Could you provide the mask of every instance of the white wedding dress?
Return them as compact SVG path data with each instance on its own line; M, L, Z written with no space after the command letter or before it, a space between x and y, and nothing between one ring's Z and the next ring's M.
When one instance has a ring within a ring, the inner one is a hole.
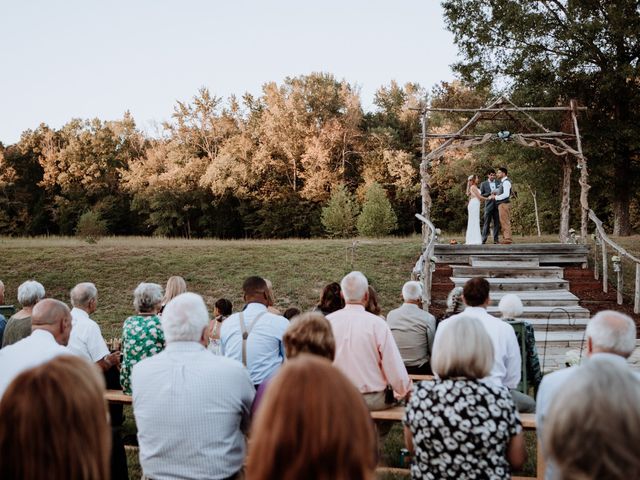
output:
M482 245L482 239L480 227L480 200L477 198L472 196L468 203L468 220L465 244L470 245Z

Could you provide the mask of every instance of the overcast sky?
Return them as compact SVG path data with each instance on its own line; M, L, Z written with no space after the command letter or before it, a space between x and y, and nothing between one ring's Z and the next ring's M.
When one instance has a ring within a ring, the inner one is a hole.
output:
M169 118L176 100L189 100L202 85L221 97L248 92L259 94L263 83L317 71L329 72L359 86L364 107L370 109L375 89L394 79L400 83L412 81L429 88L441 81L453 80L450 66L457 58L451 34L444 29L441 7L438 0L325 0L318 2L298 0L174 0L112 0L99 2L91 0L30 0L5 2L0 7L0 141L6 144L15 143L24 129L35 128L43 122L57 129L73 117L116 119L129 109L140 127L153 133L153 124Z

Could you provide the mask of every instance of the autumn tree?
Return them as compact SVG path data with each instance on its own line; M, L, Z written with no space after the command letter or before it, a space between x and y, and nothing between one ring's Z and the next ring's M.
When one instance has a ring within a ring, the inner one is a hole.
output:
M590 108L583 125L585 153L597 178L604 180L597 189L599 195L605 196L613 207L614 233L624 235L630 234L630 202L638 184L639 175L640 127L635 119L640 105L640 11L636 0L604 0L582 1L556 0L444 0L443 4L447 26L453 32L463 60L454 67L464 79L478 85L487 85L507 82L514 94L523 99L566 104L569 98L575 98Z

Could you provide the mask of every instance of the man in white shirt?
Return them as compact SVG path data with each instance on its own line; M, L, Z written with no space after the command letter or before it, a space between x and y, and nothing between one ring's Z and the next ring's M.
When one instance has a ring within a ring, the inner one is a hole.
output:
M392 333L405 365L409 374L432 374L430 363L431 353L436 327L436 321L433 315L422 308L422 286L420 282L410 281L405 283L402 289L402 295L404 302L400 307L389 312L387 316L387 323Z
M77 285L70 291L70 297L73 308L71 312L73 326L70 337L68 347L72 353L84 357L91 362L96 363L104 371L120 364L120 352L110 353L97 323L88 316L97 310L97 289L93 283L86 282Z
M629 316L613 311L603 311L596 314L589 322L586 329L587 347L587 361L607 360L625 368L631 369L626 360L634 351L636 344L636 328L635 323ZM546 417L553 398L571 379L572 375L582 367L576 366L569 368L561 369L544 376L540 385L537 396L536 422L538 438L542 444L544 438ZM553 472L554 468L550 462L546 462L545 479L554 478ZM640 382L640 376L636 371L636 376Z
M140 463L145 476L156 480L186 478L195 480L236 478L242 468L246 453L245 436L255 391L247 371L241 363L229 358L215 355L207 350L209 317L206 306L200 296L193 293L184 293L171 300L164 309L161 321L167 345L165 350L136 364L132 373L133 408L138 431Z
M222 354L243 363L247 367L252 381L256 388L264 381L275 373L284 360L285 356L282 338L289 324L286 318L268 311L271 300L267 282L261 277L253 276L247 278L242 285L246 306L243 311L232 315L223 322L220 331Z
M494 362L489 376L483 380L498 386L502 386L509 389L519 411L525 413L533 413L535 409L535 401L527 395L516 390L521 378L521 368L522 362L521 353L513 327L507 323L489 314L486 309L490 302L490 285L487 280L481 277L475 277L466 282L463 289L463 295L464 301L467 306L463 312L448 318L441 323L436 332L436 339L440 331L447 328L449 318L454 318L462 316L470 316L479 320L485 328L491 339L494 349Z
M31 317L32 329L32 334L19 341L0 350L0 399L14 378L24 371L44 363L59 355L70 353L66 347L71 330L71 317L69 309L63 302L52 299L43 299L34 306Z
M497 176L500 181L500 185L497 191L494 191L490 198L495 201L498 207L500 221L500 225L503 236L502 244L509 244L513 243L512 236L510 218L510 200L512 187L511 182L507 176L508 172L505 167L500 167L497 172Z

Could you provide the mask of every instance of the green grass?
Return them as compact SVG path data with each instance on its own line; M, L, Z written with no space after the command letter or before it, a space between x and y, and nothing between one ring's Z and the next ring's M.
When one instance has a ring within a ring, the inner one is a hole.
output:
M0 239L0 248L3 252L1 278L6 286L6 303L16 303L16 289L25 279L34 278L44 285L48 296L68 301L68 292L78 282L93 281L99 289L99 306L93 317L100 325L106 338L120 336L123 320L133 313L132 292L140 281L149 281L164 285L170 275L182 275L187 282L189 290L201 294L210 308L217 298L225 297L231 299L236 309L242 305L241 283L248 275L261 275L273 281L277 306L283 309L293 305L303 310L314 307L325 283L340 280L344 274L353 269L364 271L379 294L384 312L399 306L402 284L409 279L412 267L420 253L421 239L417 236L404 238L358 239L353 260L351 254L352 240L294 240L232 241L141 238L106 238L93 245L73 238Z

